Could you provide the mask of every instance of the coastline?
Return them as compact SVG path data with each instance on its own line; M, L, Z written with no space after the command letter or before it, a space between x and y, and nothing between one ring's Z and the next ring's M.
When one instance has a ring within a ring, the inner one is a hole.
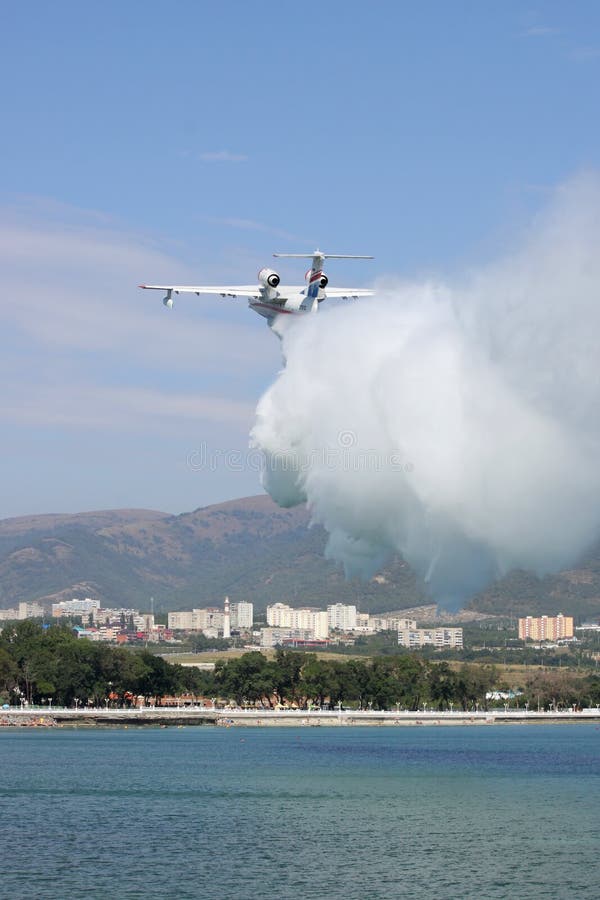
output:
M173 708L146 707L127 709L54 709L50 712L42 709L19 709L0 711L0 727L52 727L75 726L95 727L118 726L195 726L210 725L224 727L336 727L353 726L372 727L469 726L492 725L600 723L600 708L546 712L525 710L455 711L432 711L310 710L277 710L207 709L199 707Z

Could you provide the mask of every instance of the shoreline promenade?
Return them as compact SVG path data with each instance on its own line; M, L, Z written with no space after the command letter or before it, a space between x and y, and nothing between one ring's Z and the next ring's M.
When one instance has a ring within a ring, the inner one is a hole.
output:
M201 707L162 708L158 706L126 709L35 708L0 710L0 726L63 726L67 725L96 726L160 726L203 725L260 727L369 726L481 725L516 724L600 723L600 708L557 711L508 710L470 711L398 710L386 711L358 710L304 710L208 709Z

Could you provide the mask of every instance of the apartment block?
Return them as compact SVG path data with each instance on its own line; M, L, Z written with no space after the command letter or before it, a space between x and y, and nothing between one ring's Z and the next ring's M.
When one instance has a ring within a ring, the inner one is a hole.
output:
M463 628L436 628L430 629L404 628L398 630L398 645L404 647L413 649L422 647L427 645L431 645L438 649L463 649Z
M248 630L252 629L253 621L253 604L248 602L231 603L231 628L238 630Z
M52 604L52 617L87 616L95 610L100 608L100 601L88 598L82 599L74 598L69 601L63 601Z
M23 620L33 618L40 618L44 616L44 608L36 602L23 601L18 604L18 616L19 620Z
M370 615L368 621L370 630L378 632L378 631L395 630L393 631L408 630L415 630L417 626L416 620L392 615Z
M205 632L209 631L213 634L223 629L223 611L215 607L195 609L190 611L168 612L168 626L169 630L175 630L198 631Z
M262 648L271 648L283 643L285 641L309 641L315 638L313 629L308 629L285 627L269 627L261 629L261 639L260 644Z
M6 609L0 609L0 621L18 620L19 616L19 612L17 608L8 608Z
M370 630L369 627L369 614L357 612L356 617L356 630L366 631Z
M339 603L327 606L328 627L331 632L336 630L344 632L355 630L357 626L357 610L355 605L349 605Z
M139 610L131 608L105 608L99 607L91 610L94 625L118 625L124 622L128 624L133 618L134 620L140 616Z
M320 639L325 639L328 635L328 611L308 607L294 608L282 603L277 603L266 608L266 617L268 626L286 629L296 629L313 632L311 636Z
M555 641L561 639L573 638L574 634L573 617L569 616L564 616L562 613L555 616L550 616L544 615L540 617L534 617L530 616L519 618L518 625L519 639L524 640L530 639L536 641Z

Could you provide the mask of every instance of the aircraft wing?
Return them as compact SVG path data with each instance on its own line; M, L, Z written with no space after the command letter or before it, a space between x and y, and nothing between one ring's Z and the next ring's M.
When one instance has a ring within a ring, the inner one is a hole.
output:
M260 287L257 285L232 285L198 286L158 285L149 285L143 284L138 286L143 289L158 290L177 293L193 293L197 295L216 295L224 297L235 297L240 296L258 298L261 296Z
M328 298L349 299L353 299L361 297L374 296L374 290L342 288L331 288L328 286L323 290Z
M369 296L373 296L375 292L373 290L344 288L332 288L328 286L323 289L323 292L327 298L352 299ZM279 285L277 290L282 300L291 295L306 293L306 284L302 285Z

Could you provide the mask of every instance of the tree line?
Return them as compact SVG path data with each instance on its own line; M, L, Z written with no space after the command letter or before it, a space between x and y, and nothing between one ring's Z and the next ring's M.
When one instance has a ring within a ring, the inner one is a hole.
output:
M257 650L233 659L217 661L213 673L171 664L145 650L134 650L76 638L70 629L58 624L45 628L29 620L5 627L0 636L0 701L18 705L21 701L37 705L51 701L56 705L127 705L141 695L145 700L160 703L161 697L185 695L239 705L282 706L348 706L357 708L418 710L424 706L436 709L486 709L486 693L505 688L500 671L489 665L459 665L423 658L407 651L368 659L322 659L311 653L279 649L271 660ZM524 679L523 694L511 702L536 708L557 708L569 706L592 706L600 703L600 677L571 671L542 671L536 668Z
M135 651L75 637L71 629L62 625L54 625L47 627L26 620L15 625L6 626L0 635L0 697L2 701L18 705L21 701L37 705L51 701L56 705L71 706L76 702L97 706L110 702L122 705L140 695L147 699L196 690L199 686L193 670L170 665L161 658L145 650Z

